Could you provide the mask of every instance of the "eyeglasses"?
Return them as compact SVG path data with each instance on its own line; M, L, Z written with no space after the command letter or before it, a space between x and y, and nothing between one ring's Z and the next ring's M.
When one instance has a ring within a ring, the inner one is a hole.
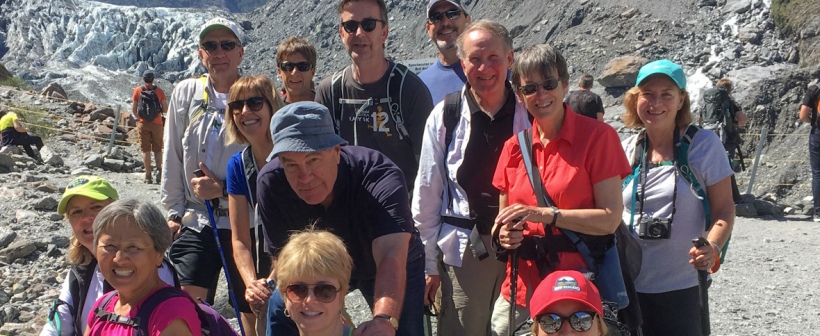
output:
M262 109L267 98L261 97L252 97L244 100L236 100L228 103L229 110L237 114L241 113L244 106L246 106L252 111L256 112Z
M556 314L550 313L542 315L537 318L537 321L544 331L549 334L557 333L562 327L565 320L569 322L570 327L577 332L585 332L591 329L594 319L597 314L594 312L579 311L572 314L568 317L563 317Z
M310 63L308 62L299 62L295 63L286 61L282 62L279 66L280 69L286 72L290 72L295 68L299 70L300 72L304 72L309 71L312 67Z
M428 18L429 22L434 24L439 22L443 20L445 15L449 20L454 20L460 17L462 11L458 9L452 9L442 12L435 12L429 15Z
M345 31L350 34L354 34L358 29L359 25L361 25L361 28L366 32L372 32L376 27L377 22L385 23L385 21L379 19L369 18L364 18L361 22L352 20L345 21L341 23L342 26Z
M317 284L313 285L303 284L292 284L286 287L286 294L288 299L293 302L300 302L308 297L311 287L312 289L314 297L321 302L326 303L332 302L336 299L336 295L340 290L330 284Z
M225 51L230 51L237 47L238 42L230 40L226 40L224 41L207 41L200 44L200 48L208 52L216 51L217 47L221 47Z
M544 82L536 84L537 83L532 83L519 87L519 91L520 91L525 95L531 95L537 92L538 85L547 91L550 91L556 89L558 85L558 79L554 78L548 78Z

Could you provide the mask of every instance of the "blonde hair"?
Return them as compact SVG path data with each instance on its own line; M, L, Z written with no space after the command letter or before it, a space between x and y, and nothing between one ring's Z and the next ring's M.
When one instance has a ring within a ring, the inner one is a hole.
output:
M313 278L324 276L338 281L340 285L340 292L347 293L353 265L352 259L349 254L345 245L339 237L327 231L316 229L312 226L303 231L292 234L287 242L278 255L275 280L283 297L285 297L285 288L299 279Z
M247 96L251 97L259 94L266 99L270 106L271 116L277 111L282 108L284 104L278 94L274 84L267 76L248 76L239 78L231 87L229 93L228 102L234 101L241 96ZM229 144L235 143L240 144L245 144L249 141L245 137L239 130L233 119L233 112L228 106L225 110L226 143ZM268 131L267 137L270 139L270 135ZM269 128L269 125L264 126Z
M643 121L639 118L637 108L637 102L641 93L640 84L630 89L626 94L624 100L624 106L626 110L622 116L624 126L628 128L642 127L644 126ZM693 117L691 110L691 104L689 95L687 91L679 88L680 94L684 96L684 102L680 110L678 110L675 119L676 127L681 128L692 123Z
M69 263L75 265L87 265L94 259L94 255L92 254L90 250L80 243L78 239L72 234L69 245L68 250L66 257Z

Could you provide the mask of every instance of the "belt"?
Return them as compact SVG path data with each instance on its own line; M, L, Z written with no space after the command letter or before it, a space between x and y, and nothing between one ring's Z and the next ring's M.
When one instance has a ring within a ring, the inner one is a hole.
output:
M474 256L480 260L486 259L489 255L486 247L480 235L478 228L474 222L469 219L446 216L441 216L442 221L460 228L471 230L469 237L469 241L473 247Z

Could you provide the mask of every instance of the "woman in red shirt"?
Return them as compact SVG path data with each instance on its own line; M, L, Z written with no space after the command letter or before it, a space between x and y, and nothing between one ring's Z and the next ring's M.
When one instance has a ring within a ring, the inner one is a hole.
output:
M492 184L500 190L500 209L493 232L497 230L500 245L505 249L517 249L526 236L563 236L558 228L584 234L602 236L614 233L621 221L622 203L619 197L622 179L630 173L630 167L623 151L616 131L610 126L598 120L578 116L563 100L568 91L569 78L565 58L548 44L529 46L519 54L512 68L511 80L517 96L534 118L531 134L533 159L543 184L555 207L539 207L526 170L518 140L515 136L507 141L500 157ZM516 326L528 317L526 306L536 286L546 274L540 274L536 261L519 259L516 292ZM507 334L510 305L510 267L508 262L508 274L502 286L501 294L494 308L492 321L493 331L500 335ZM563 251L553 247L552 255L558 260L547 260L546 272L557 270L586 270L586 264L579 252ZM544 262L540 259L541 273L545 272Z

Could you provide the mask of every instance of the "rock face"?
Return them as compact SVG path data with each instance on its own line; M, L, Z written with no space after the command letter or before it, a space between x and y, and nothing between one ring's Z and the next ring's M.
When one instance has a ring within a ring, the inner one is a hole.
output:
M598 83L605 87L629 87L634 86L637 78L638 72L643 65L649 62L649 60L645 58L632 56L623 56L611 60L605 67L603 72L598 78Z

